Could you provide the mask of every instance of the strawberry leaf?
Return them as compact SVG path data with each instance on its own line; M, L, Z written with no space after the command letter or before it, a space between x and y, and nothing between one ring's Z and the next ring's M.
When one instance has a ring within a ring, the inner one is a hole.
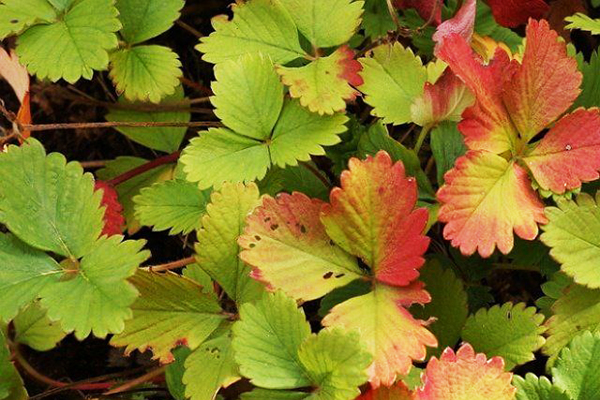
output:
M102 191L102 196L101 205L104 206L104 226L102 231L102 235L112 236L111 235L121 234L123 230L125 221L122 213L123 209L118 200L118 195L115 189L109 184L103 181L96 181L95 186L95 191Z
M566 348L562 350L554 368L552 368L552 373L556 386L564 390L573 399L578 399L582 400L595 398L600 391L600 334L586 331L572 340Z
M438 26L432 38L436 43L436 47L434 52L436 55L445 38L451 34L455 34L463 37L465 41L470 42L473 35L477 9L476 0L465 0L460 8L453 17L445 21Z
M410 391L402 381L400 381L390 387L383 386L376 389L371 389L356 399L357 400L412 400L413 398L412 392Z
M523 378L519 376L514 376L513 380L513 384L517 389L516 400L571 400L571 398L562 390L557 386L553 384L545 377L538 377L531 373L529 373Z
M600 34L600 20L591 18L583 13L578 13L573 15L566 18L564 20L570 23L564 28L569 30L577 29L587 31L594 35Z
M7 400L23 400L30 399L23 385L23 382L11 360L11 353L7 345L6 338L4 332L0 329L0 399Z
M549 8L548 4L543 0L487 0L488 3L492 10L494 17L499 24L503 26L513 28L526 23L531 18L536 19L540 19L548 12Z
M464 143L464 139L457 127L457 123L447 122L443 122L431 131L430 145L436 163L437 175L437 181L441 187L444 183L444 174L453 168L457 160L460 156L464 155L467 149Z
M51 23L57 19L57 11L45 0L3 0L0 6L0 39L3 39L12 34L18 34L33 25L40 23Z
M14 338L16 342L26 345L38 351L46 351L54 348L67 334L63 331L59 322L50 320L47 315L47 312L40 306L39 302L32 302L17 315L13 321L15 332Z
M131 307L133 311L133 317L126 321L124 330L112 338L111 344L118 347L126 346L126 354L138 348L141 352L151 347L154 357L165 363L173 360L171 350L179 344L185 344L192 350L198 347L221 323L225 317L220 313L221 309L215 296L203 293L202 287L193 281L173 273L160 274L138 270L134 277L129 280L140 292L140 296Z
M116 0L116 6L119 12L119 18L123 26L120 33L127 43L131 45L143 42L157 36L166 31L172 26L173 22L179 18L180 11L183 7L185 2L182 0Z

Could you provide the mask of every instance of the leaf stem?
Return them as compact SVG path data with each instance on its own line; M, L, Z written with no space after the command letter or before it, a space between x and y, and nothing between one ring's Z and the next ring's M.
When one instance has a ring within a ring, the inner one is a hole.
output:
M36 131L59 130L90 129L106 128L125 127L186 127L190 128L195 127L218 127L223 125L219 122L213 121L172 122L127 122L122 121L118 122L101 122L79 123L68 123L46 124L23 124L22 128L32 132Z
M431 128L428 124L422 128L422 129L417 139L417 141L414 148L415 153L418 154L423 144L425 139L429 132L430 132Z
M130 179L150 170L162 165L175 162L177 161L179 157L181 152L179 151L167 155L148 162L137 167L122 174L106 182L110 185L116 186Z
M179 268L192 264L196 262L195 256L191 256L186 258L178 260L163 264L153 266L145 267L144 268L151 272L161 272Z
M124 384L110 390L104 393L104 395L110 395L120 393L131 389L142 384L152 380L157 377L164 374L168 365L163 365L139 377L129 381Z
M322 175L320 171L309 163L307 162L300 162L301 165L308 170L320 180L325 186L326 187L331 189L334 186L328 180L327 178Z

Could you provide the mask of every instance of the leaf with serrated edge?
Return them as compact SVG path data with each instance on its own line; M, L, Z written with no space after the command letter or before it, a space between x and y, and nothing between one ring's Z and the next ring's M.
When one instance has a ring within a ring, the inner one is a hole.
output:
M412 365L412 360L424 360L426 355L426 346L435 347L437 343L435 336L424 327L424 321L417 320L412 317L406 308L415 303L423 304L430 301L430 297L419 281L407 287L401 288L394 288L382 285L376 285L372 292L366 295L356 297L334 307L327 316L323 319L322 324L328 327L339 327L349 330L358 330L361 334L361 339L374 357L374 362L369 368L370 382L373 387L393 385L397 375L403 375L409 372Z
M417 198L417 185L415 179L406 177L402 162L393 163L387 152L381 151L373 157L368 157L364 162L354 158L349 161L349 170L343 172L341 178L341 188L335 188L330 195L331 205L324 206L321 219L329 236L342 248L352 254L358 255L372 270L377 281L396 286L405 286L418 277L418 270L424 263L423 255L429 245L429 239L423 234L427 220L427 211L423 209L414 210Z
M56 10L45 0L3 0L0 6L0 39L4 39L11 34L18 34L30 26L39 23L52 23L57 17Z
M182 0L116 0L116 7L119 12L119 18L123 25L120 33L123 37L130 45L140 43L159 35L167 30L172 26L173 22L179 18L180 12L186 2Z
M277 67L277 71L281 76L282 82L289 87L289 93L294 98L299 98L302 105L311 111L321 114L332 114L339 111L344 111L346 107L346 101L353 101L359 93L351 86L359 86L364 82L358 73L362 68L361 64L354 59L354 53L350 47L344 45L327 57L318 58L305 66L296 68L292 67Z
M513 376L513 384L517 389L516 400L570 400L572 399L557 386L553 384L546 377L542 376L538 378L537 376L531 373L527 373L524 378L517 376Z
M564 390L572 399L585 400L590 400L595 399L600 391L600 333L592 333L585 330L582 334L574 338L565 349L562 350L554 368L552 368L552 373L555 385Z
M249 2L233 4L233 19L229 21L226 15L217 16L212 19L213 33L202 38L200 43L196 48L204 54L203 60L213 63L218 63L228 60L234 60L245 54L252 53L262 53L269 57L276 63L285 64L297 58L303 57L305 53L300 44L297 28L289 13L280 3L269 0L254 0Z
M0 399L7 400L27 400L29 397L23 385L23 382L11 360L11 353L7 345L6 339L3 331L0 329Z
M545 342L542 336L546 329L542 324L545 316L536 313L535 307L525 308L525 303L519 303L515 305L511 303L506 303L501 306L497 305L487 310L482 308L474 315L470 316L466 323L462 333L463 340L471 344L476 350L484 353L489 356L500 356L504 358L506 370L511 370L516 366L534 360L535 357L533 353L540 349Z
M147 101L158 103L168 95L173 95L180 82L179 81L182 75L181 66L178 56L174 51L167 47L155 45L146 45L120 49L110 54L111 67L110 76L116 86L117 92L122 93L129 101Z
M47 313L39 304L39 302L34 302L21 311L15 318L13 322L15 331L14 338L16 342L26 345L38 351L46 351L51 349L66 336L61 327L59 322L49 320Z
M74 83L82 77L91 80L94 70L106 70L109 60L108 50L115 48L117 44L117 37L115 33L122 27L118 19L118 12L113 4L113 0L82 0L74 4L61 19L53 23L33 26L19 36L16 50L22 63L27 66L28 71L40 78L47 78L54 82L62 78L69 83ZM52 42L52 46L47 45Z
M14 234L29 245L68 257L73 256L77 258L89 252L103 227L103 211L100 207L101 193L94 193L94 181L91 174L83 173L82 167L76 162L67 163L63 155L58 153L46 154L42 145L36 139L29 139L22 147L11 146L4 152L0 154L0 192L2 196L0 207L3 213L3 221Z
M481 353L476 354L472 347L468 344L464 344L456 353L450 348L446 348L439 359L433 357L428 363L423 379L424 385L415 392L415 400L514 400L516 389L511 384L512 374L504 371L504 363L501 357L494 357L488 360L485 354Z
M259 299L263 291L259 283L250 278L250 269L238 256L240 252L240 247L237 242L238 238L243 232L246 218L259 203L259 194L257 186L253 183L247 184L248 185L225 183L219 192L211 194L211 201L206 208L206 213L202 218L201 223L202 227L197 233L198 242L195 247L197 261L201 268L211 276L238 305L242 303Z
M600 20L591 18L583 13L578 13L576 14L565 18L565 21L569 22L569 24L565 26L565 29L571 29L569 30L577 29L587 31L594 35L600 35Z
M405 48L397 42L392 45L384 45L374 48L372 57L358 59L364 68L360 74L364 82L359 88L365 95L365 102L373 107L372 114L383 119L384 123L391 123L398 125L412 121L410 107L414 100L423 93L424 84L427 80L427 72L420 58L413 53L409 48Z
M464 38L468 42L470 42L474 32L476 16L477 5L475 0L465 0L460 8L453 17L445 21L438 26L435 33L433 34L432 39L437 43L434 51L437 57L437 52L447 36L451 34L457 34Z
M48 317L52 320L61 320L61 326L65 332L74 332L76 339L83 340L92 332L96 337L103 338L110 333L120 333L124 328L124 321L132 316L131 306L138 294L137 290L126 280L135 273L139 265L149 257L149 251L142 251L145 241L121 241L122 237L118 235L109 237L103 236L95 243L94 247L81 261L78 267L72 271L67 271L63 280L44 287L40 293L42 306L48 310Z
M160 274L139 270L129 280L141 294L131 307L133 314L132 318L127 320L123 331L112 338L111 345L121 347L126 346L126 354L136 349L143 351L150 348L155 358L166 364L174 360L170 350L180 344L184 344L191 349L198 347L220 324L225 318L215 296L203 292L202 287L195 282L179 275L172 273Z
M320 220L321 209L325 203L320 200L312 199L301 193L281 194L275 199L269 196L264 196L261 205L248 217L246 229L239 242L244 251L239 255L245 262L254 267L252 277L267 284L268 288L282 289L286 294L298 300L307 301L321 297L334 289L345 285L361 277L362 273L355 258L343 250L330 240Z

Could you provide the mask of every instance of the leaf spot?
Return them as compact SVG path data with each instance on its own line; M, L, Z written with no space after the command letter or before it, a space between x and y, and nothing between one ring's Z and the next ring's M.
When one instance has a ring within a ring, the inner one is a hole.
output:
M277 229L278 229L279 225L277 224L272 224L270 227L271 230L274 231Z
M323 275L323 279L329 279L333 276L333 272L331 271L328 272Z

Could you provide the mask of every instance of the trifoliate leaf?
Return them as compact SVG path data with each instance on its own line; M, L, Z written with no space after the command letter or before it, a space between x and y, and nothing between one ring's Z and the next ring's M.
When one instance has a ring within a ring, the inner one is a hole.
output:
M445 173L454 167L456 160L466 152L466 148L463 137L457 127L457 124L452 122L443 122L434 129L431 133L430 144L433 155L435 159L437 172L437 180L440 186L444 184L444 177Z
M511 385L512 374L504 371L504 364L501 357L494 357L488 360L485 354L475 352L469 344L464 344L456 353L450 348L445 349L439 360L434 357L429 361L423 378L424 386L416 390L414 400L513 400L517 389Z
M14 34L18 34L32 25L39 23L51 23L57 19L57 11L45 0L3 0L0 6L0 39L3 39L9 35Z
M3 266L0 270L0 320L7 323L17 314L20 309L33 301L38 295L41 289L58 281L62 272L60 265L45 253L28 246L11 234L0 234L0 262Z
M558 207L550 207L546 209L546 214L549 220L548 224L543 226L544 233L540 236L542 241L551 248L550 253L561 265L561 271L574 278L575 282L593 288L600 288L600 273L596 261L600 254L600 242L598 232L600 232L600 223L598 219L600 212L597 202L600 197L593 198L585 192L577 196L577 201L559 200Z
M582 13L578 13L576 14L565 18L565 21L570 23L564 27L569 30L577 29L587 31L594 35L600 35L600 19L593 19L586 15Z
M172 26L173 22L179 18L179 12L185 3L184 0L116 0L116 7L119 12L119 18L123 26L120 33L127 43L131 45L140 43L159 35L167 30Z
M8 350L6 339L4 334L0 329L0 399L5 400L27 400L29 397L23 385L23 382L16 369L11 361L11 354L9 348Z
M183 381L186 386L186 397L192 400L210 400L214 399L217 392L221 387L226 387L240 379L238 368L234 358L234 353L231 343L231 332L228 328L225 333L202 343L186 360L185 364L186 370L183 377Z
M571 400L571 398L562 390L545 377L538 377L531 373L527 373L525 378L518 376L513 376L513 384L517 389L516 400Z
M103 338L108 334L121 332L124 327L124 321L132 316L131 306L138 294L137 290L126 280L135 273L139 265L149 257L149 251L142 251L145 241L121 241L123 237L116 235L109 237L104 236L97 240L93 248L81 261L66 265L63 280L44 287L41 291L41 305L48 310L48 317L52 320L61 320L61 326L65 332L74 332L76 339L83 340L92 332L96 337Z
M53 23L32 26L19 36L17 44L17 52L22 63L27 66L29 72L36 75L40 78L47 78L54 82L62 78L71 84L82 78L91 79L94 70L106 70L109 59L107 51L117 46L117 38L115 34L121 27L118 17L118 12L114 5L114 0L77 0L66 12L63 17ZM52 46L47 45L52 42Z
M231 299L239 305L246 302L256 300L261 296L263 289L259 283L250 278L250 269L238 256L240 252L240 247L237 242L244 229L246 218L259 203L259 192L255 184L237 184L225 183L219 192L214 192L211 196L211 202L206 208L206 213L201 220L201 228L197 233L196 256L198 264L221 286Z
M346 107L346 101L353 101L359 93L351 86L359 86L364 82L358 73L362 68L361 64L354 59L354 53L350 47L344 45L328 56L318 58L305 66L299 67L278 67L277 71L281 76L283 83L288 86L290 95L294 98L299 98L302 105L311 111L321 114L332 114L339 111L344 111Z
M117 127L118 131L125 135L132 140L152 149L170 153L178 150L187 130L187 127ZM107 121L114 122L169 122L186 123L190 121L191 115L189 111L162 111L158 112L150 111L142 111L118 109L111 109L106 117ZM184 100L184 93L182 88L178 87L172 96L167 96L159 105L168 107L177 104L181 105ZM123 97L119 97L119 104L129 104ZM141 106L142 104L134 103Z
M3 221L12 233L31 246L56 253L66 257L78 258L88 253L94 244L95 239L99 236L103 226L103 211L100 207L101 193L94 193L94 181L91 174L83 173L82 167L76 162L67 163L63 155L58 153L46 154L42 145L36 139L29 139L22 147L10 146L7 151L0 154L0 208L3 213Z
M176 53L168 47L156 45L146 45L119 49L110 54L111 67L110 76L116 86L117 92L123 93L124 97L131 101L149 101L157 104L165 97L174 93L179 84L179 79L182 75L181 64Z
M565 349L562 350L554 368L552 368L552 373L555 385L563 389L574 400L594 400L600 392L600 333L593 334L589 331L585 331L584 333L574 338Z
M536 313L535 307L525 308L525 303L519 303L515 305L511 303L506 303L501 306L496 305L488 310L484 309L479 310L475 315L470 316L466 323L462 333L463 340L471 344L476 350L484 353L489 356L500 356L504 358L507 371L512 369L516 366L535 359L533 353L542 347L545 341L542 335L546 329L542 324L545 316Z
M63 331L58 321L51 321L47 316L47 312L40 306L38 302L33 302L20 312L13 321L15 332L15 341L19 343L24 344L38 351L46 351L55 347L57 343L63 339L66 335Z
M600 332L600 289L592 290L576 284L574 284L566 289L562 295L552 308L554 314L546 323L548 329L546 333L547 338L546 343L542 349L544 353L550 356L549 365L553 364L562 349L569 344L572 339L585 330L596 332Z
M360 24L360 17L362 13L363 1L344 0L333 0L325 2L318 0L280 0L280 2L288 11L299 30L309 41L313 45L320 48L333 47L347 42L352 36Z
M187 234L201 226L201 217L205 212L206 205L209 199L210 191L200 191L196 185L187 181L177 179L157 183L141 190L139 195L134 198L136 217L142 225L153 226L154 231L170 229L169 235Z
M239 364L242 375L250 379L255 386L271 389L286 389L310 386L311 382L301 366L298 351L301 345L310 335L310 327L304 316L304 312L298 308L294 300L285 296L281 291L274 294L265 294L261 300L255 303L246 303L241 306L240 313L240 320L235 323L233 327L234 336L233 345L236 360Z
M238 4L232 5L233 13L233 19L229 20L225 15L213 17L212 24L215 30L209 37L203 37L197 49L204 53L203 60L213 63L219 63L223 61L238 59L240 55L262 53L270 58L276 63L285 64L295 59L303 57L305 53L300 44L297 28L289 13L280 3L269 0L255 0Z
M411 309L412 314L417 318L422 320L435 319L428 327L438 340L438 347L430 350L430 354L439 356L444 348L453 347L459 339L468 315L467 296L461 280L457 278L451 269L444 269L438 260L430 260L420 270L421 279L425 284L426 289L431 295L432 301L423 306L417 305Z
M184 344L193 350L201 344L221 323L225 318L215 296L204 293L201 286L195 282L179 275L172 273L160 274L139 270L129 281L140 291L140 296L131 307L133 311L133 317L125 322L125 327L123 331L112 338L111 344L118 347L126 346L126 354L136 349L143 351L150 348L154 356L165 364L173 360L171 350L179 344Z
M357 264L357 260L330 240L320 219L321 212L324 202L316 199L310 199L305 195L297 192L291 195L281 194L275 199L269 196L263 197L262 204L247 218L247 226L239 242L244 251L239 256L253 268L252 277L265 283L268 287L281 289L288 295L300 301L307 301L321 297L334 289L345 285L362 276L362 272Z
M412 121L411 106L415 99L422 94L427 77L427 72L420 58L413 53L411 49L402 47L398 42L392 45L384 45L377 47L373 50L373 57L359 59L364 69L360 74L365 83L358 88L366 95L364 101L373 107L372 114L383 119L384 123L391 123L398 125Z

